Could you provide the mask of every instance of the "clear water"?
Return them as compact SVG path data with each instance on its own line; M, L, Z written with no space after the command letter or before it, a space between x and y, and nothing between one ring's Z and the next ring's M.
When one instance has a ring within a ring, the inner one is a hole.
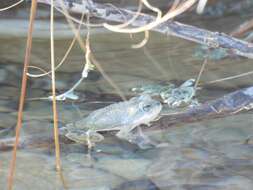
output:
M253 186L253 144L243 144L247 138L252 135L252 127L253 121L252 112L240 113L222 118L192 123L182 123L165 130L152 132L148 134L152 139L168 144L167 146L145 150L141 150L136 146L109 135L103 142L98 144L92 154L88 157L86 146L61 142L61 158L63 171L60 175L55 169L55 160L53 142L41 139L48 139L53 135L51 102L39 100L35 101L28 100L25 107L21 139L25 140L33 136L36 140L18 151L14 188L20 190L32 189L111 190L147 189L152 190L164 189L203 190L251 190ZM142 35L135 36L132 41L128 35L113 34L103 31L96 30L92 36L91 45L94 54L104 70L117 85L122 92L128 97L133 95L130 89L140 84L157 83L161 81L168 81L181 82L197 76L203 61L195 58L193 54L197 45L183 40L152 33L146 48L135 50L130 48L131 44L142 40ZM0 83L1 87L0 102L0 139L13 136L13 126L15 126L25 43L25 38L9 36L5 34L0 40ZM77 91L80 96L80 101L74 101L58 102L58 109L60 125L75 121L91 111L120 100L117 93L97 71L92 71L87 80L81 84ZM252 61L242 58L234 58L217 61L209 61L201 80L203 84L209 81L246 72L252 69ZM57 86L58 92L63 92L70 88L79 78L84 61L84 56L76 44L67 60L57 73ZM252 75L241 78L222 82L211 85L204 85L197 95L201 102L213 99L240 88L252 85ZM190 23L214 30L228 32L245 18L234 15L219 19L213 19L203 20L194 18ZM31 64L41 67L46 70L50 68L49 45L49 40L44 37L34 39ZM43 97L50 95L50 77L28 79L28 98ZM10 150L0 152L0 189L6 189L11 154ZM56 39L56 63L61 59L71 40L71 38ZM29 70L35 74L38 70Z

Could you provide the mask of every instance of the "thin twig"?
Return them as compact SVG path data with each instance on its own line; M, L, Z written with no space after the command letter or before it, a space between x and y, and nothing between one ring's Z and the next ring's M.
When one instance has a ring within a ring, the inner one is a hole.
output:
M24 1L25 0L21 0L7 7L1 8L0 7L0 12L3 11L5 11L14 7L18 5Z
M211 81L210 81L204 84L211 84L220 82L234 79L246 76L251 75L253 74L253 71L248 71L250 72L247 72L240 74L228 77L226 77L224 78Z
M67 58L73 47L76 41L77 36L75 34L68 48L63 57L56 67L55 68L55 72L58 68L62 67L61 66ZM40 77L48 75L49 76L51 72L52 71L46 71L38 67L34 66L29 66L29 68L35 68L42 71L42 73L40 74L34 74L28 73L26 74L30 77ZM83 25L79 24L77 31L77 33L80 33L81 27ZM83 12L81 16L80 22L83 22L83 19L85 14Z
M195 83L194 87L196 90L199 84L200 79L206 66L207 62L207 58L205 58L200 70Z
M27 81L27 77L26 72L27 74L28 67L30 60L31 51L32 43L32 37L34 22L35 17L37 8L37 0L32 0L30 17L28 33L25 56L24 61L24 65L22 78L21 91L19 103L18 115L16 129L15 142L13 150L9 173L8 178L8 185L7 190L12 190L13 186L14 175L15 171L16 163L17 150L19 142L20 131L22 126L22 122L24 105L26 93Z
M99 63L94 59L93 62L93 63L100 72L101 74L110 85L112 86L122 99L122 100L126 100L126 98L122 92L116 84L103 70L103 69ZM87 51L87 47L82 40L81 36L80 35L77 31L74 25L74 24L71 19L68 18L70 17L66 17L67 21L69 24L72 30L77 37L77 41L78 41L80 47L84 53ZM59 0L59 5L60 3L61 8L65 14L64 13L65 17L68 13L67 10L67 8L64 4L63 0ZM92 56L92 51L90 52L91 58L95 56ZM92 26L89 24L87 24L87 26ZM84 9L82 13L85 12ZM121 13L116 12L119 14ZM89 47L90 49L90 46Z

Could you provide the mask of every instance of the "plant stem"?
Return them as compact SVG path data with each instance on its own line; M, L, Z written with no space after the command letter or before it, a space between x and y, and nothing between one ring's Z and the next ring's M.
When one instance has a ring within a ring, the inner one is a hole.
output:
M16 163L17 150L19 142L20 130L22 126L22 122L24 105L26 93L27 83L27 77L26 73L27 73L30 60L31 51L32 43L32 38L33 28L37 7L37 0L32 0L30 17L29 24L28 34L26 48L25 56L24 61L24 65L22 78L21 91L19 103L18 115L17 120L16 128L15 143L13 149L12 157L10 165L8 179L7 188L8 190L12 190L13 186L14 175L15 171Z
M54 4L53 0L51 0L50 19L50 41L51 59L51 68L52 76L51 74L52 90L52 107L53 111L54 129L54 133L55 149L56 163L56 167L57 171L59 171L61 170L60 153L59 136L58 127L58 117L56 99L56 93L55 74L55 62L54 43Z

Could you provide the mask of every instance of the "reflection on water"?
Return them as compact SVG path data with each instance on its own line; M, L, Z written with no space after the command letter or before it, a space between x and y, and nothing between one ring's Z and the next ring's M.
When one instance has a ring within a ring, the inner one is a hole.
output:
M233 189L248 190L253 189L253 147L251 143L245 145L245 140L251 136L253 120L251 111L224 118L193 123L180 124L163 131L156 131L149 134L152 139L166 143L166 146L141 151L137 146L119 140L109 134L103 142L98 144L89 158L85 146L62 141L61 145L62 171L66 189L113 190L143 189L148 190L168 189L203 190L229 190ZM93 34L91 43L94 54L107 74L111 77L127 97L133 96L130 89L141 84L165 82L172 81L180 83L190 78L195 78L199 72L202 61L198 60L192 56L196 48L195 44L174 38L169 38L153 33L145 51L143 49L135 50L130 49L131 41L127 35L106 34ZM24 122L21 139L28 144L18 151L18 155L14 189L65 189L62 180L54 169L55 162L52 136L52 112L50 102L28 100L24 112ZM0 69L0 83L1 87L0 102L0 139L12 136L17 113L17 107L25 39L19 38L14 40L5 38L1 40L0 51L1 62ZM80 119L90 111L120 100L115 91L101 76L97 71L93 71L87 80L82 83L76 92L82 97L76 102L67 101L58 103L60 125ZM251 70L251 60L237 58L232 60L228 59L208 63L207 67L201 80L202 83ZM83 55L76 45L65 64L57 73L57 88L60 92L64 92L79 79L83 61ZM226 93L242 87L252 85L252 76L230 81L226 81L208 86L200 90L197 95L201 102L219 97ZM47 40L35 39L33 46L32 64L46 69L50 67L49 62L49 44ZM28 98L43 97L50 95L50 80L48 76L43 78L29 79L28 90ZM7 181L9 163L11 156L11 151L0 151L0 188L5 190ZM56 40L56 47L57 61L59 62L71 40ZM140 40L142 36L136 36L136 41ZM36 69L29 72L38 72ZM33 139L32 144L29 139Z

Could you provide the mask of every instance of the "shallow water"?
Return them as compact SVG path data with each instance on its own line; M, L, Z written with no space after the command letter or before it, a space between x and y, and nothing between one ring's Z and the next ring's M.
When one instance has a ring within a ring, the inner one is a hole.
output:
M51 103L45 100L28 100L25 107L21 141L29 142L18 151L14 188L20 190L32 189L111 190L147 189L152 190L164 189L205 190L251 190L253 186L253 143L245 144L246 139L253 135L252 130L253 119L252 112L244 112L222 118L192 123L181 123L165 130L149 132L150 138L165 145L141 151L137 146L108 135L103 142L97 144L94 151L88 156L86 146L62 141L61 148L62 174L57 173L55 169L55 161L53 143L50 139L53 133ZM131 49L130 44L141 41L142 35L134 36L133 41L126 35L112 34L99 29L91 35L91 44L94 55L106 73L117 85L122 93L128 97L135 95L129 90L141 84L165 82L174 82L178 84L190 78L196 78L203 61L193 56L195 50L198 46L194 43L172 37L166 37L157 33L152 33L146 48L135 50ZM13 136L13 128L16 122L18 100L25 43L25 38L4 35L0 40L0 83L1 87L0 102L0 138L4 139ZM60 126L81 118L91 111L120 100L116 90L111 87L98 71L92 71L87 79L77 88L77 93L81 98L77 101L58 102L58 109ZM209 61L200 82L204 84L209 81L246 72L252 69L252 60L237 57L224 59L219 61ZM76 44L65 64L56 73L57 81L57 89L59 93L67 90L79 79L84 60L84 56ZM197 94L198 99L202 102L213 99L240 88L252 85L252 75L245 77L204 86ZM230 15L221 19L213 19L202 20L198 16L188 23L224 32L228 32L245 18L237 15ZM50 68L49 41L45 36L41 38L35 37L33 45L31 65L35 65L47 70ZM28 79L28 98L43 97L50 95L50 77ZM0 151L0 189L6 189L11 154L10 150ZM71 40L67 35L56 40L56 62L60 61ZM34 69L29 72L40 73ZM35 138L30 142L31 137Z

